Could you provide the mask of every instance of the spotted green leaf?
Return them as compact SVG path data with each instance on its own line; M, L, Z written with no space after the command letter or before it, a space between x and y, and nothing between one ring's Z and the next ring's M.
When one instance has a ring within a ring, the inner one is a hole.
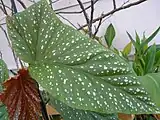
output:
M0 104L0 120L8 120L8 114L6 108L7 107L3 104Z
M50 101L49 102L50 105L55 107L58 112L63 116L64 120L78 120L76 119L81 120L118 120L118 116L115 114L99 114L94 112L81 110L75 109L68 106L60 101L55 99L52 95L49 94L47 95Z
M6 80L9 78L8 71L7 67L3 60L0 59L0 94L3 90L3 88L1 84ZM0 120L8 120L8 114L6 109L6 105L5 107L1 102L0 100Z
M2 85L1 84L6 80L9 78L8 71L7 67L3 60L0 59L0 92L4 91L3 90Z
M144 113L153 113L158 112L150 98L145 90L141 85L136 76L130 67L128 63L111 51L105 48L96 42L67 25L64 24L58 19L45 0L41 0L41 1L35 4L24 11L19 13L14 16L7 19L8 32L12 42L13 47L19 57L25 62L29 63L30 67L29 68L31 74L33 78L37 80L41 86L55 98L59 100L69 106L73 108L92 111L100 113L113 113L117 112L124 113L135 113L139 114Z

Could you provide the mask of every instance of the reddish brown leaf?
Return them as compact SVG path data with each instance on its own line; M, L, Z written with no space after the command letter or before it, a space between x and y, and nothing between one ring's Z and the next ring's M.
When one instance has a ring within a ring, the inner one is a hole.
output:
M40 113L40 101L39 94L37 88L36 83L31 77L29 74L28 70L24 69L20 69L17 76L11 78L4 83L3 84L3 85L5 88L4 92L0 95L1 100L7 107L9 115L10 120L12 120L16 118L18 120L38 120L38 116Z

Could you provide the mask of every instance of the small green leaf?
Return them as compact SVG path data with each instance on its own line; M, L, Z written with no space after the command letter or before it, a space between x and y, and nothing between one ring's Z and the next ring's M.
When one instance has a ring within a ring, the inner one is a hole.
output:
M141 41L139 36L137 32L135 30L136 38L136 42L139 46L141 43Z
M122 53L126 56L128 56L131 51L132 46L132 42L131 42L127 44L123 50L123 52Z
M160 29L160 27L158 27L156 31L151 35L143 42L141 46L143 47L144 46L150 42L152 39L153 41L153 39L158 33Z
M1 84L6 80L9 78L8 71L7 67L4 61L0 59L0 94L3 90L3 88ZM5 106L3 106L5 105L1 103L1 100L0 103L0 120L8 120L8 114Z
M56 16L45 0L41 0L41 1L22 12L15 15L7 19L8 32L12 42L13 47L17 54L24 62L29 63L29 67L30 73L34 79L38 81L41 86L55 98L59 100L69 106L73 108L80 109L87 111L93 111L99 113L103 113L107 114L114 113L134 113L138 114L145 113L156 113L160 112L159 109L157 109L145 90L138 80L134 72L128 63L123 59L112 51L106 48L94 41L90 39L83 34L67 25L63 24Z
M145 74L148 73L152 73L153 71L154 63L155 63L156 49L156 45L155 44L151 46L149 50L148 48L148 50L145 57Z
M151 73L149 74L144 75L146 76L141 76L139 77L142 84L146 89L151 96L151 97L160 108L160 73Z
M116 35L114 27L112 24L110 24L107 29L105 35L105 40L109 48L111 47L113 40L115 37L115 33Z
M133 39L131 35L127 32L127 34L135 48L136 51L139 52L140 52L140 45Z
M145 31L143 34L143 37L141 41L141 54L144 54L145 52L148 48L148 43L147 43L143 45L143 44L146 40Z

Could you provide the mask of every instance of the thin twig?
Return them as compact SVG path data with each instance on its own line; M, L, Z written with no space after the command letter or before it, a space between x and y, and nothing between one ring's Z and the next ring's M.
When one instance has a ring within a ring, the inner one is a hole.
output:
M104 14L101 16L95 19L94 19L92 23L96 23L94 22L101 20L99 19L104 18L110 15L115 13L116 12L129 8L133 6L135 6L144 2L148 0L140 0L135 2L134 2L124 6L122 6L111 11L105 14ZM80 30L84 27L88 26L88 24L84 24L86 25L82 25L78 30Z
M0 23L0 26L5 25L7 24L5 23Z
M108 19L112 16L112 14L103 20L103 18L100 19L97 27L95 27L95 32L93 36L95 38L99 30L101 25Z
M70 6L60 8L58 9L53 10L57 13L62 13L60 12L59 11L71 8L78 6L79 6L79 4L75 4ZM82 4L87 4L91 2L89 1L85 2Z
M18 61L14 51L12 48L8 35L5 29L1 26L0 27L2 31L3 31L5 35L9 45L12 51L12 52L15 62L17 69L19 68Z
M8 70L14 75L17 75L17 73L12 70Z
M92 37L92 24L94 13L94 0L91 0L91 15L89 23L89 27L90 31L89 32L89 36Z
M49 120L46 108L46 105L44 101L40 91L38 82L35 80L34 80L36 84L39 96L40 100L41 109L43 118L45 120Z
M118 8L116 6L116 0L113 0L113 9L114 9Z
M78 29L73 23L63 16L59 14L57 15L59 16L65 20L69 23L76 29Z
M23 62L19 59L19 62L21 66L21 68L24 68Z
M83 12L84 16L85 17L88 28L88 31L90 38L91 36L90 35L92 35L92 31L91 33L92 29L91 27L90 29L90 20L86 11L84 7L82 2L80 1L82 0L78 0L76 1L80 4L79 5ZM92 24L92 23L91 22L91 24Z
M36 3L35 0L27 0L33 3Z
M55 3L61 0L55 0L53 1L51 2L53 3Z
M12 13L17 13L18 11L14 0L10 0L11 2L11 8L13 9Z
M52 0L49 0L49 4L51 8L52 9L53 9L52 2Z
M113 8L116 9L116 0L113 0Z
M94 39L96 35L97 34L102 23L102 19L103 19L102 17L99 21L98 25L95 30L95 32L93 36Z
M6 15L6 14L2 6L0 6L1 11Z
M80 4L75 4L77 5L74 5L63 8L55 10L56 14L79 14L83 12L83 10L79 11L73 11L75 12L71 11L67 12L63 11L65 12L61 11L62 10L74 7L78 6ZM90 5L86 7L85 10L89 9L90 7L91 9L91 5ZM90 3L90 1L86 2L84 2L83 5L86 4ZM95 0L94 3L94 4L98 2L100 0ZM58 12L57 13L57 11L58 11Z
M6 8L12 11L12 10L9 6L5 5L4 5ZM3 4L1 3L0 3L1 6Z
M121 5L123 6L129 2L131 0L128 0L126 1Z
M4 0L1 0L1 4L3 8L3 11L5 15L8 15L5 5L3 1Z
M25 10L26 8L26 6L21 0L17 0L21 5Z

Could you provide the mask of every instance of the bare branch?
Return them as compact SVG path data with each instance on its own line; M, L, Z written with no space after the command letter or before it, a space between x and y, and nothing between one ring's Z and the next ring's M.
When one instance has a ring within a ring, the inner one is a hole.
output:
M1 5L0 7L1 11L6 15L6 14L3 8L2 7Z
M116 0L113 0L113 6L115 10L116 8Z
M123 6L129 2L131 0L128 0L126 1L121 5Z
M84 16L85 17L88 28L89 31L89 36L92 37L90 35L92 35L91 30L92 32L92 28L90 28L90 20L86 11L84 7L82 2L80 1L82 0L78 0L76 1L80 4L79 5L83 12Z
M61 0L55 0L53 1L51 2L53 3L55 3Z
M33 3L36 3L35 0L27 0Z
M3 1L4 0L1 0L1 4L3 8L1 8L5 15L8 15L5 5Z
M25 10L26 8L26 6L21 0L17 0L21 5Z
M6 25L6 23L0 23L0 26Z
M52 2L52 0L49 0L49 4L51 8L52 9L53 9Z
M73 23L66 18L59 14L58 15L69 23L75 28L78 29Z
M73 11L69 12L64 12L60 10L62 10L74 7L78 6L80 4L77 4L63 8L55 10L54 11L57 13L55 14L79 14L83 12L83 10L79 11L77 11L71 12ZM90 7L91 9L91 5L90 5L86 7L85 10L89 9ZM83 5L86 4L90 3L90 1L86 2L84 2ZM94 3L94 4L98 2L100 0L95 0ZM58 12L55 11L60 11Z
M61 8L54 10L56 13L62 13L60 12L59 11L71 8L78 6L79 6L79 4L75 4L73 5ZM87 4L91 2L89 1L85 2L82 4Z
M93 20L93 24L94 23L98 21L102 18L104 18L115 13L116 12L129 8L133 6L135 6L144 2L148 0L138 0L138 1L131 3L127 5L122 6L111 11L105 14L104 14L101 16ZM86 24L82 26L77 30L80 30L84 27L88 26L88 24Z
M6 8L12 11L12 10L9 6L5 5L4 5ZM3 4L1 3L0 3L1 6Z
M17 70L19 68L18 61L14 51L12 48L8 35L5 29L1 26L0 27L2 31L3 31L5 35L9 45L12 51L13 56L16 64Z
M103 19L102 17L99 21L98 25L95 29L95 34L94 32L93 38L95 38L96 34L97 34L102 23L102 19Z
M91 0L91 15L89 23L89 28L90 32L89 30L89 36L92 37L92 24L94 13L94 0Z
M10 0L11 2L11 8L13 9L12 13L17 13L18 12L17 9L16 5L14 0Z

